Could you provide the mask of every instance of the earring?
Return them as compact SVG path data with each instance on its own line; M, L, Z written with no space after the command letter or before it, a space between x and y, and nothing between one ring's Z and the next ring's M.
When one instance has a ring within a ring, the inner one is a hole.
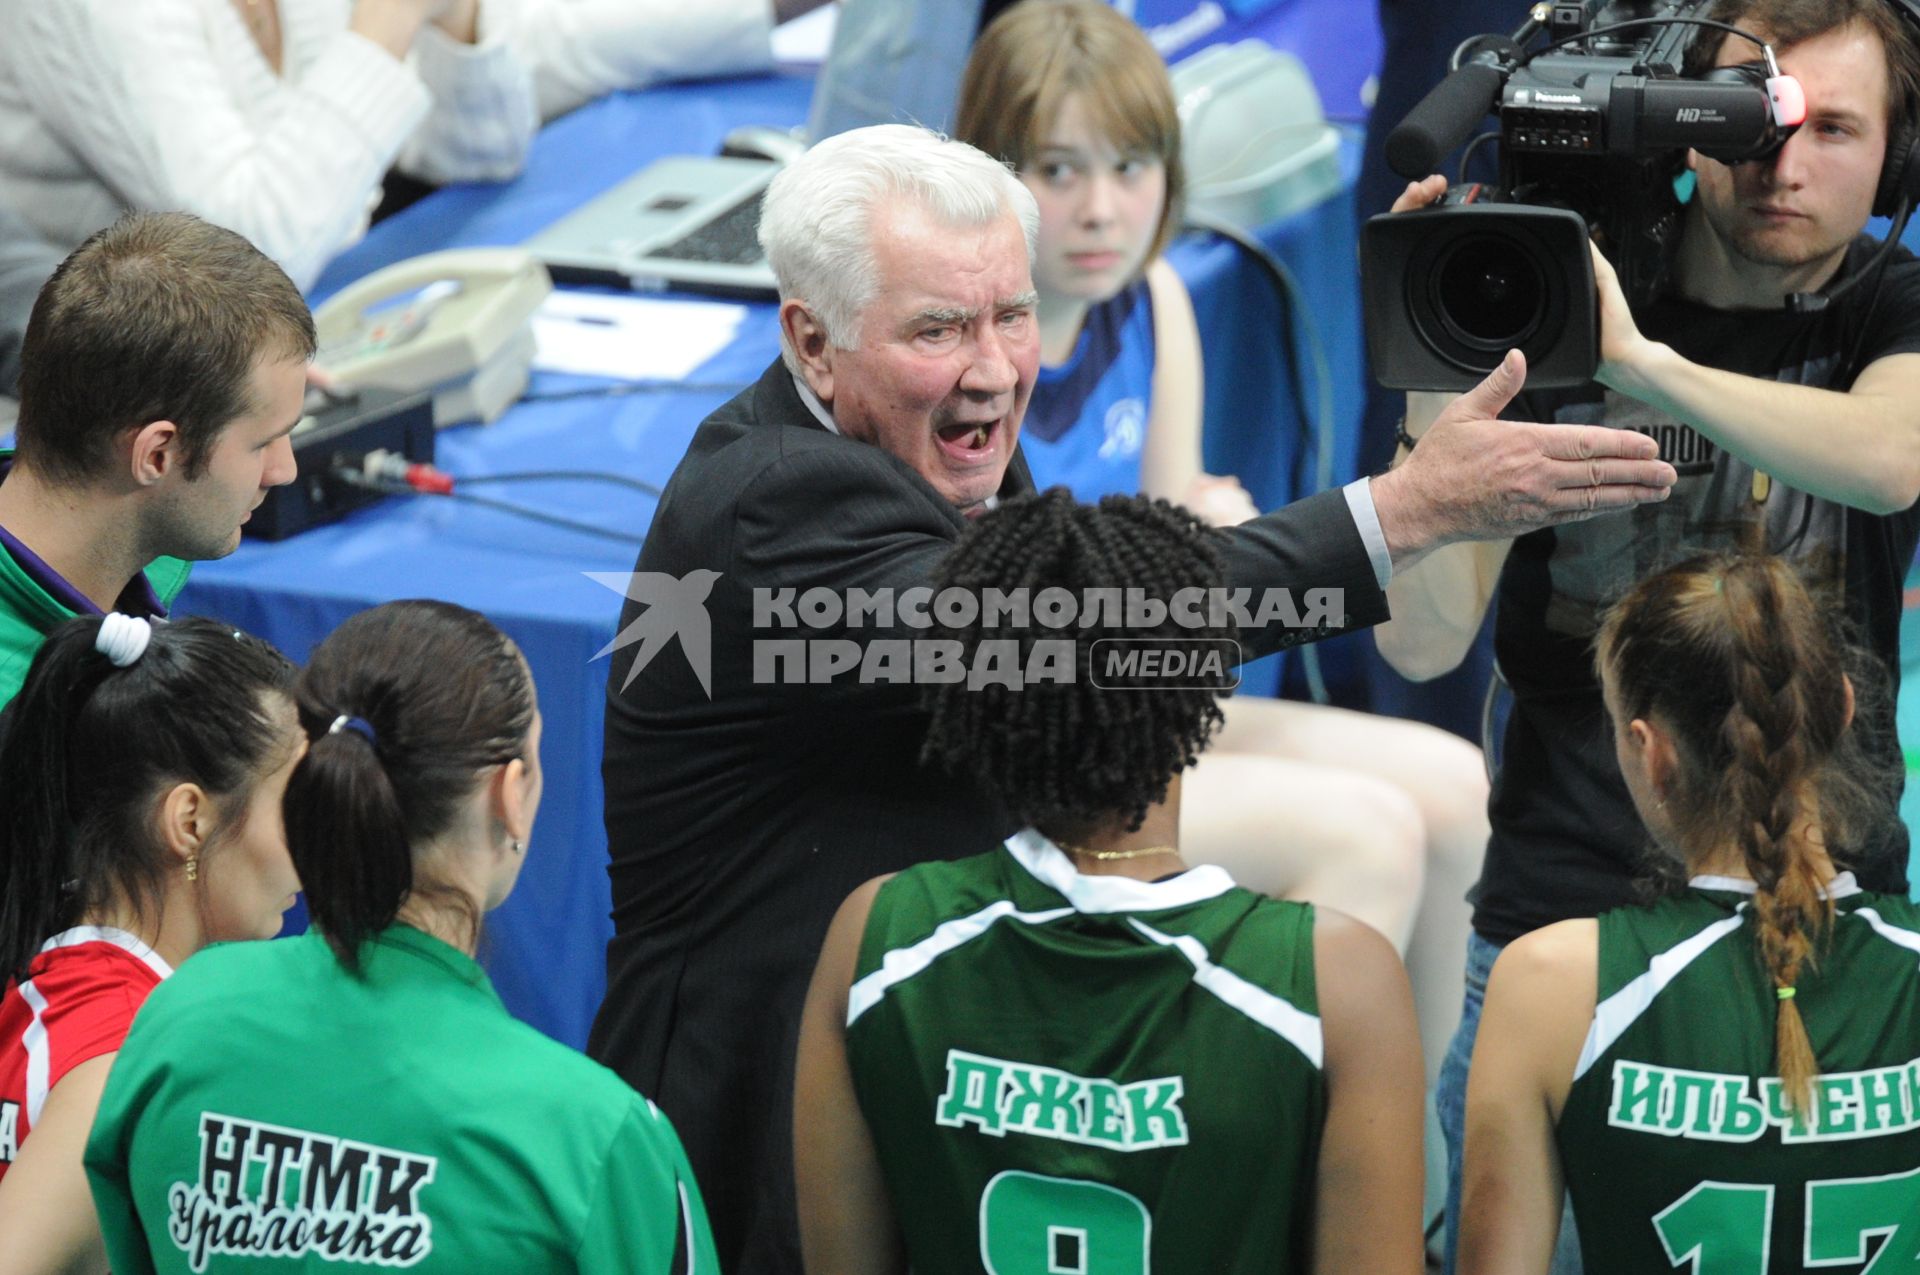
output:
M190 883L197 881L198 863L197 855L189 856L186 862L186 873L187 879Z
M510 839L509 843L510 851L516 855L524 854L526 847L525 843L517 839Z

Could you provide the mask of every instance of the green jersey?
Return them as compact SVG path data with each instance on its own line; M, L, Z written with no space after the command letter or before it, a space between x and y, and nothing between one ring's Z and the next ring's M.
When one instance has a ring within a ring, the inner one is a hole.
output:
M988 1271L991 1275L1223 1273L1304 1269L1325 1100L1310 906L1272 901L1240 888L1218 867L1201 867L1157 883L1077 873L1060 849L1029 829L986 856L913 866L876 893L849 996L847 1047L850 1069L916 1275Z
M1692 890L1651 907L1618 909L1599 918L1598 1006L1556 1132L1589 1275L1643 1275L1679 1267L1700 1275L1777 1275L1811 1269L1854 1275L1920 1271L1920 908L1902 897L1863 893L1846 873L1830 887L1837 913L1830 937L1799 975L1795 997L1819 1065L1815 1110L1802 1120L1786 1103L1777 1077L1775 1051L1776 992L1757 954L1751 882L1696 877Z
M612 1073L509 1017L475 961L423 932L397 924L363 946L363 977L348 973L318 936L227 945L195 955L145 1002L112 1068L86 1152L86 1165L115 1273L407 1268L423 1272L712 1272L717 1266L703 1206L679 1143L666 1118Z

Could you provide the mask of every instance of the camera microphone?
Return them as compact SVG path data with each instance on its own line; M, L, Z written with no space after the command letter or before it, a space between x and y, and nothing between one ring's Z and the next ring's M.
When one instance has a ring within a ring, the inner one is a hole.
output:
M1388 135L1385 144L1385 157L1392 171L1415 181L1436 172L1443 157L1469 138L1492 109L1500 93L1505 76L1499 68L1484 61L1465 63L1440 81Z

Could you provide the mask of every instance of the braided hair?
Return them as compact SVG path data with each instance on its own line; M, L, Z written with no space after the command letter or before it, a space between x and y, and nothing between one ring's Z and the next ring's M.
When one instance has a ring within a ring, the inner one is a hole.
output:
M1020 687L964 680L927 688L932 720L923 751L925 761L978 777L1019 818L1058 840L1077 841L1116 822L1137 830L1149 808L1165 798L1170 780L1195 761L1222 719L1218 698L1231 685L1231 672L1168 681L1095 669L1103 640L1155 640L1203 649L1233 636L1231 621L1207 614L1208 627L1183 627L1165 607L1156 625L1128 625L1112 612L1083 607L1073 628L1051 628L1041 622L1039 605L1003 624L983 606L973 624L942 626L933 637L958 641L971 668L987 643L1005 642L1026 670L1040 642L1071 642L1073 675L1027 681ZM1222 588L1223 574L1208 531L1195 517L1163 500L1108 495L1097 507L1078 504L1064 487L1004 504L980 518L945 561L935 580L936 593L955 587L979 597L1018 589L1033 600L1049 589L1062 589L1083 600L1095 589L1165 603L1181 590Z
M1690 864L1727 845L1737 846L1757 889L1753 906L1759 956L1772 985L1782 991L1776 1010L1776 1064L1788 1100L1798 1113L1810 1110L1818 1067L1793 992L1801 969L1816 964L1818 945L1832 920L1832 905L1817 874L1818 851L1861 842L1875 821L1890 816L1889 803L1850 725L1849 676L1856 696L1873 695L1871 666L1844 638L1835 608L1821 606L1791 566L1775 556L1715 555L1700 557L1643 581L1610 611L1599 634L1596 662L1625 718L1657 717L1672 733L1680 761L1672 800L1678 849Z

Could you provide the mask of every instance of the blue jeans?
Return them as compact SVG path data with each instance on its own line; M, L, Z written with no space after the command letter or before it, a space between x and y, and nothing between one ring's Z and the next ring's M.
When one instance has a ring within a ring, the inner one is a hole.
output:
M1448 1181L1446 1211L1445 1275L1455 1275L1462 1190L1461 1166L1464 1140L1465 1106L1469 1066L1483 1009L1488 980L1501 947L1474 933L1470 935L1467 951L1463 1008L1460 1024L1441 1067L1435 1086L1435 1105L1447 1146ZM1550 1275L1582 1275L1582 1265L1570 1205L1564 1209Z

